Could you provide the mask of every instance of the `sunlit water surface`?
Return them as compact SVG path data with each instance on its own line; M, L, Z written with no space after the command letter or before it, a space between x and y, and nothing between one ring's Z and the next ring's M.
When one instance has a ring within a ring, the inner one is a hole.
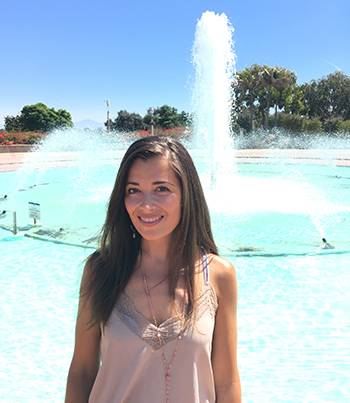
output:
M229 174L217 175L213 184L207 165L197 158L196 166L200 174L211 213L214 235L222 253L227 254L248 253L253 254L302 254L316 252L321 244L321 238L327 238L337 251L350 251L350 168L331 165L304 165L288 164L288 159L272 160L265 164L237 164L232 166L236 171ZM120 160L115 160L112 165L82 165L57 169L33 169L25 165L21 171L0 175L0 210L7 212L0 216L0 226L11 229L13 220L12 211L17 211L17 226L28 234L53 238L58 240L93 246L104 221L108 199L112 189ZM27 226L34 221L29 219L28 202L40 203L41 213L40 225L34 229ZM6 194L7 198L1 198L1 194Z
M350 326L349 308L350 304L350 255L346 253L308 256L253 257L241 256L229 256L237 271L239 286L239 359L244 401L253 403L310 402L327 403L331 402L344 403L349 402L350 396L349 374ZM0 297L1 314L0 335L1 339L0 402L63 402L65 383L73 348L78 289L82 267L81 263L91 250L25 238L9 241L7 232L0 230L0 260L1 264Z
M238 164L235 175L219 177L215 184L211 183L201 163L197 164L212 214L214 233L222 254L232 261L237 271L239 286L239 361L244 401L254 403L308 402L346 403L350 402L350 314L350 207L349 167L289 165L280 160L277 164ZM0 226L11 228L12 210L17 210L19 230L23 230L21 237L14 238L9 231L0 228L0 304L1 314L0 335L1 341L0 402L63 402L65 384L74 344L74 332L79 283L84 260L93 250L29 238L22 235L39 233L45 238L89 245L85 240L95 237L104 219L106 205L118 167L98 165L90 169L86 166L56 169L25 170L0 175L0 190L9 196L0 200L0 208L8 211L0 219ZM29 228L28 201L41 203L42 217L38 228ZM320 250L321 238L324 234L336 249Z

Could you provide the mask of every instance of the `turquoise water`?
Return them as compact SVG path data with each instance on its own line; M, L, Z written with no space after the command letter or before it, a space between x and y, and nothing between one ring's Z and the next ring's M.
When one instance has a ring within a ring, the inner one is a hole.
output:
M291 165L280 161L274 164L238 164L236 174L218 178L213 188L203 167L198 164L211 212L215 237L222 254L232 261L237 271L239 286L239 361L243 391L243 401L250 403L312 402L323 403L348 403L350 399L348 375L350 371L350 244L350 167ZM78 290L83 261L91 253L90 249L55 243L48 240L93 246L86 241L96 236L104 218L105 208L114 180L117 168L95 165L90 168L85 166L72 168L28 170L0 175L0 211L8 211L0 217L0 309L1 314L0 335L1 345L0 402L63 402L65 384L74 344L74 332ZM28 215L28 201L41 204L41 218L37 227L31 227ZM15 239L6 228L12 229L12 210L16 210L21 235ZM320 245L324 235L335 249L322 251ZM23 235L40 236L43 240L28 238Z
M85 255L82 249L24 238L14 241L0 241L0 260L1 264L0 291L1 323L0 328L1 348L0 402L62 402L64 397L64 381L73 347L74 325L77 304L78 276L77 268Z
M251 403L311 402L326 403L348 403L350 398L350 386L348 380L350 369L350 318L348 313L350 304L350 254L325 254L327 255L266 257L262 256L228 256L236 267L239 285L239 361L243 391L243 401ZM6 240L7 232L0 230L1 291L0 296L1 317L0 332L1 341L0 402L63 402L67 373L73 349L78 288L82 267L81 263L90 252L81 248L40 241L24 237L11 241Z
M237 164L234 168L238 171L230 175L222 175L217 178L214 188L210 182L205 164L197 163L210 209L214 234L222 253L231 254L248 253L262 255L296 254L317 253L322 238L326 238L338 251L350 251L350 168L344 167L288 164L284 161L278 163L260 164ZM108 199L114 183L117 167L100 165L88 168L84 165L79 167L55 169L27 170L0 175L0 209L8 212L0 218L0 226L12 228L12 211L16 210L18 227L33 235L48 237L84 245L97 236L104 220ZM41 212L40 227L29 229L28 224L33 222L28 213L28 202L40 203ZM1 198L5 193L8 198Z

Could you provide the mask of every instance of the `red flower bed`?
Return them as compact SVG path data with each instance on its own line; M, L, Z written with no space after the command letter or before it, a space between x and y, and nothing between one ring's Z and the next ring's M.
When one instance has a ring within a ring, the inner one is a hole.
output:
M42 133L36 132L12 132L0 131L0 145L10 145L25 144L29 145L37 143L41 141L46 135ZM166 135L171 136L177 138L189 138L191 134L189 129L185 127L178 127L170 129L165 130L157 127L154 127L154 135ZM125 135L131 138L136 138L136 139L149 136L151 135L151 131L142 130L138 131L125 133Z
M29 144L34 144L38 142L44 137L45 137L45 134L40 133L36 132L12 132L0 131L0 145L6 145Z

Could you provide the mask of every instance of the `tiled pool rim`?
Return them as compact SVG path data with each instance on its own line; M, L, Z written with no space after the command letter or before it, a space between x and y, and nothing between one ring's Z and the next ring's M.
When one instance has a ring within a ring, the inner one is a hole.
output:
M241 149L235 151L235 162L240 163L273 163L275 159L285 158L285 163L292 164L303 164L326 165L332 164L338 166L350 167L350 149L256 149ZM25 162L30 159L31 152L0 152L0 173L5 172L11 172L19 170ZM76 165L78 159L79 152L70 151L72 152L57 152L47 153L35 152L36 156L42 155L47 167L48 161L51 161L51 168L67 167ZM105 163L113 165L114 159L109 153L109 157Z

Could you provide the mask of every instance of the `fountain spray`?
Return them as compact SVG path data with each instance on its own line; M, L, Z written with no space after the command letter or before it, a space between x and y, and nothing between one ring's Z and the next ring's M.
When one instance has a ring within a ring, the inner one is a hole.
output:
M203 14L196 27L195 39L192 51L193 63L195 70L195 82L192 101L195 119L196 148L206 147L207 158L211 161L211 180L212 186L217 173L228 172L232 171L233 151L230 135L231 120L232 90L235 68L235 54L233 50L233 34L234 30L225 14L220 15L208 11Z

